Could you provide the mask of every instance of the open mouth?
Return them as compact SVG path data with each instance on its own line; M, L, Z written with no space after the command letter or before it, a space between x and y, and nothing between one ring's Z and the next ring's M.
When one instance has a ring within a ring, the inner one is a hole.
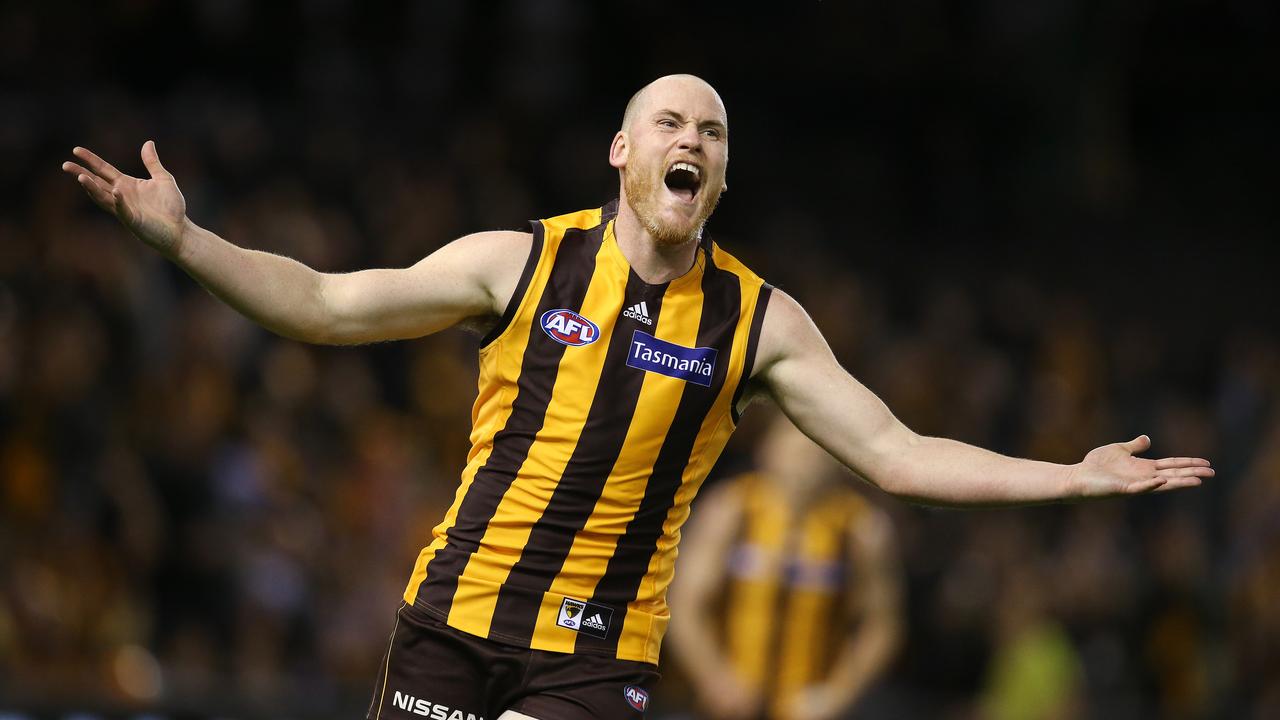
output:
M700 187L701 181L701 171L699 167L687 162L676 162L669 169L664 177L664 183L671 192L685 202L692 203Z

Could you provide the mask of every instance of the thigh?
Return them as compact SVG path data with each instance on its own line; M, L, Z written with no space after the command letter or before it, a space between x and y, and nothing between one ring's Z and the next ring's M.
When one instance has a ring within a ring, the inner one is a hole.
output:
M529 718L533 720L598 720L603 717L612 720L643 720L648 705L650 692L660 677L655 665L584 655L572 655L534 651L530 659L529 678L519 700L507 707L516 713L512 718Z
M492 718L499 714L495 699L511 691L503 686L519 676L511 664L519 659L509 648L457 631L409 606L402 606L377 678L372 701L367 716L368 720L418 720L437 717Z

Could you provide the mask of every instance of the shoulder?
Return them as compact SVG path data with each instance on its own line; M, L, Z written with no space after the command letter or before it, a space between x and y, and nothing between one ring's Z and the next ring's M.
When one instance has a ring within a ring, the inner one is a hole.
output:
M410 271L420 286L451 287L479 294L481 304L488 307L483 316L499 315L514 292L527 262L533 262L534 236L531 232L505 231L483 231L462 236L445 245L417 263Z
M570 230L593 230L602 231L617 214L617 199L599 207L584 209L536 220L531 223L535 232L540 236L546 235L546 240L553 242Z
M472 254L480 258L500 260L513 254L520 254L519 260L523 261L533 243L534 233L521 231L503 231L485 231L474 233L460 237L448 245L454 252Z
M454 252L462 254L475 263L475 270L495 280L500 280L513 274L518 276L534 247L534 236L531 232L508 231L483 231L460 237L450 245Z
M764 330L769 333L771 327L773 332L807 326L812 327L813 323L809 316L800 303L784 291L775 288L771 294L771 299L764 320Z
M762 278L734 256L723 249L718 243L710 241L708 251L712 262L717 269L729 272L737 276L742 282L744 287L756 290L763 288L767 290L773 289Z
M754 339L754 356L750 356L741 397L735 401L736 413L741 414L756 398L776 392L781 370L793 364L785 361L807 357L820 361L832 355L824 339L802 306L788 294L776 288L766 285L767 294L764 299L763 314L756 316L760 323L758 335Z
M508 231L485 231L462 236L438 249L419 262L418 266L433 266L442 265L476 273L481 273L496 266L500 269L508 265L522 265L528 255L533 243L533 234L528 232Z
M772 292L763 319L757 356L753 371L753 376L759 375L786 358L799 354L825 350L826 343L817 327L800 303L786 293L776 288Z

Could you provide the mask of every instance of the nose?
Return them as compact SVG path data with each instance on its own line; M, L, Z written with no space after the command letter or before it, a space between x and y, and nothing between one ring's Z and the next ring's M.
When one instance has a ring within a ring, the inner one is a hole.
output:
M678 147L685 150L695 150L700 148L702 137L701 132L696 123L690 122L684 125L677 139Z

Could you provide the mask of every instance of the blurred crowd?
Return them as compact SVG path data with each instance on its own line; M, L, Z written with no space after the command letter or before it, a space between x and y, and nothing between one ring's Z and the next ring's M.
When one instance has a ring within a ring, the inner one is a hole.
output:
M459 330L409 342L354 348L308 347L267 334L228 309L102 214L57 167L80 144L136 174L138 147L150 137L186 195L192 220L239 244L289 255L326 272L408 265L455 236L603 203L617 192L606 149L628 95L658 73L700 71L724 94L735 139L729 190L708 231L809 310L844 364L917 432L956 438L1011 454L1074 463L1091 447L1149 432L1155 453L1211 457L1219 476L1199 489L1128 500L1017 509L955 511L918 508L867 491L894 518L907 577L907 641L859 718L1280 717L1280 302L1257 247L1274 239L1274 214L1262 201L1275 117L1230 70L1261 58L1277 11L1262 3L1110 10L1083 3L986 2L961 15L930 4L908 10L815 7L782 14L772 29L796 51L772 60L740 49L761 39L747 18L726 18L716 36L677 26L670 41L704 40L675 55L642 43L612 66L599 60L614 26L663 27L659 9L632 2L607 10L582 2L361 4L330 0L280 8L237 2L109 2L63 17L59 3L0 6L0 700L5 709L166 707L307 717L350 716L362 711L414 557L451 500L467 449L477 339ZM654 702L659 718L688 712L687 688L669 657ZM749 425L726 453L711 482L751 463ZM831 103L865 100L858 112L833 118ZM1209 103L1187 111L1181 92L1198 91Z

